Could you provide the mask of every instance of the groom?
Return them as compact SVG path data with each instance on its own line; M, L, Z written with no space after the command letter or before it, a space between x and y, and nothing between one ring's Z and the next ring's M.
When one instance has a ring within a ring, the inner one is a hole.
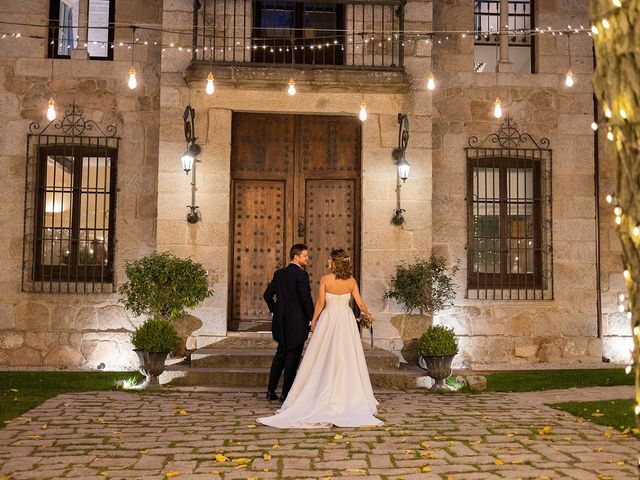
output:
M267 397L270 401L278 399L275 391L283 371L284 375L283 390L279 401L284 401L294 381L301 357L304 345L309 333L309 324L313 316L314 307L310 289L309 276L305 269L308 262L308 247L302 243L291 246L289 265L276 271L263 296L273 317L272 322L272 334L274 339L278 344L276 353L273 359L270 374Z

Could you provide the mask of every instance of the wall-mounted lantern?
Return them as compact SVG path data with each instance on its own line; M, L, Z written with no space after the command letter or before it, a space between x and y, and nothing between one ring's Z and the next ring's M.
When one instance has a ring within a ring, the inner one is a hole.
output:
M202 153L202 147L196 143L195 130L195 111L189 104L185 109L183 116L185 138L187 145L187 149L181 158L182 167L186 174L192 171L192 180L191 184L192 190L192 204L187 206L190 210L187 216L187 221L193 224L197 223L200 218L198 210L199 207L195 204L196 186L196 165L198 161L197 157Z
M409 139L409 123L407 114L399 113L398 118L399 127L398 146L393 150L392 155L394 162L397 167L397 186L396 190L397 198L397 207L394 211L394 215L391 222L395 225L402 225L404 221L403 213L406 211L401 208L401 186L400 179L404 183L409 178L411 166L406 159L405 154Z

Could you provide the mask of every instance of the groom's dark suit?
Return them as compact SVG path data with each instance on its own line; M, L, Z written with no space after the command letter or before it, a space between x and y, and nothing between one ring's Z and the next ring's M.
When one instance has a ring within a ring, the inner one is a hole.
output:
M282 397L286 397L293 383L300 361L304 345L309 333L309 324L313 316L314 308L310 290L309 275L303 268L291 262L287 267L277 270L263 295L270 311L273 315L272 326L272 335L278 346L272 363L269 381L269 392L274 392L284 369L284 379Z

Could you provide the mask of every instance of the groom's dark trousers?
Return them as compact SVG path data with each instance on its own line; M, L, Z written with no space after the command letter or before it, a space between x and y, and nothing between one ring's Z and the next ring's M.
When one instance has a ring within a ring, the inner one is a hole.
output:
M287 267L280 269L275 272L272 280L266 289L263 296L273 316L272 325L272 335L278 346L271 367L268 390L275 391L283 371L284 375L282 397L286 397L293 383L300 361L304 345L309 333L309 324L313 315L313 301L311 296L308 272L291 262Z

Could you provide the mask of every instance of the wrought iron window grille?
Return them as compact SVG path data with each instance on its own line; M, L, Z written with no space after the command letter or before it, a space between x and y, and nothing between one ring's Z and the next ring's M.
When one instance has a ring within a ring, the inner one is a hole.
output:
M537 141L528 133L521 133L512 118L508 117L496 132L489 135L481 141L475 136L470 137L465 149L467 165L467 298L515 300L553 300L552 196L552 153L549 140L545 137Z
M67 107L63 118L41 125L38 121L30 123L27 138L23 237L22 292L72 293L115 292L114 267L116 187L119 140L116 126L112 124L103 128L92 120L85 118L81 109L74 103Z

